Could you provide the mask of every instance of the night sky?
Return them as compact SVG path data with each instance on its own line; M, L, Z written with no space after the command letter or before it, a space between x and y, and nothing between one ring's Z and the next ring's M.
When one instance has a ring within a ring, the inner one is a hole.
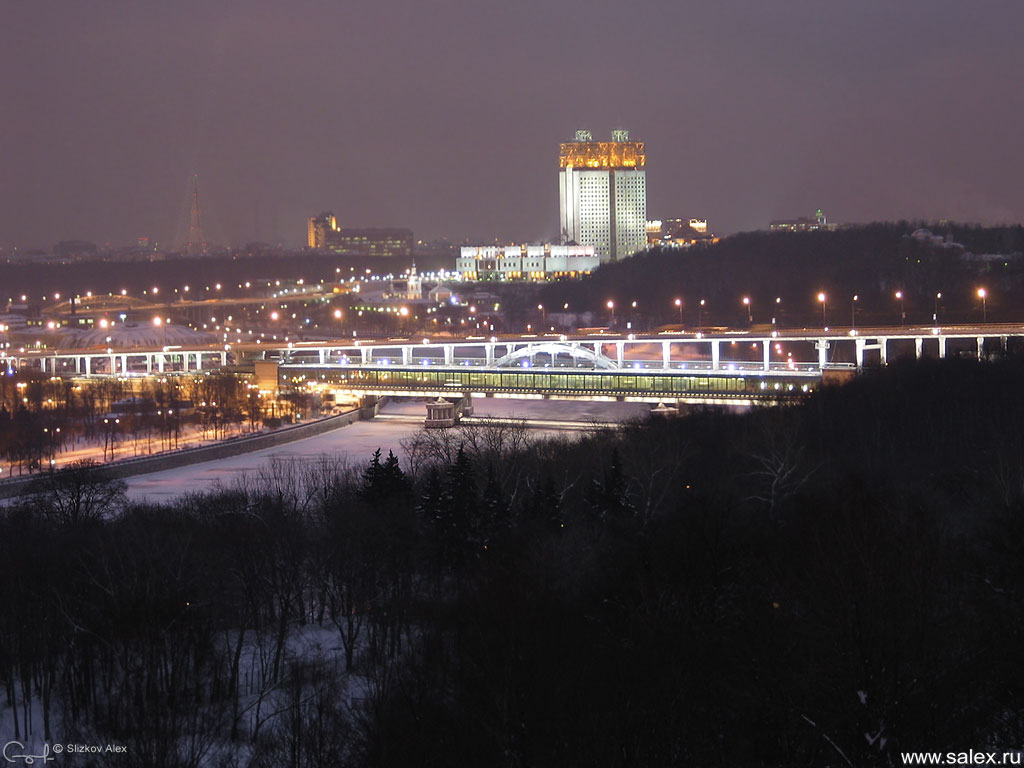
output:
M583 126L602 139L616 126L647 142L649 217L706 216L717 233L764 228L772 218L808 215L821 206L833 221L860 221L920 217L999 223L1024 220L1020 139L1024 113L1024 3L1014 0L793 1L567 0L484 2L206 0L199 2L17 0L5 4L0 31L0 247L47 248L65 238L126 245L142 235L171 247L187 236L190 175L198 172L208 241L239 245L252 240L304 245L306 216L333 209L343 226L406 226L422 238L538 240L557 236L557 145Z

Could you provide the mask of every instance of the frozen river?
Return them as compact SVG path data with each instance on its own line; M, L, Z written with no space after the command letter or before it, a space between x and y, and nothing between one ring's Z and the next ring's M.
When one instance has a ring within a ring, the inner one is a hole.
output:
M385 456L390 449L402 460L401 440L421 429L426 406L420 401L389 401L380 413L386 418L359 422L321 435L263 450L215 461L195 464L155 473L126 478L130 499L156 502L165 501L185 493L212 489L217 484L230 487L239 476L267 470L275 460L309 462L328 456L357 465L366 464L379 447ZM474 400L475 415L550 421L619 421L646 414L652 406L640 404L486 398Z

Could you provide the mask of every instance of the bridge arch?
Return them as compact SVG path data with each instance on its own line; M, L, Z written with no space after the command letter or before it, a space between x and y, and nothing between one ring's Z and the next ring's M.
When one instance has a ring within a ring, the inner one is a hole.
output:
M577 344L554 342L544 342L535 344L529 344L513 351L494 361L495 367L509 367L524 359L531 359L538 354L549 354L553 360L560 354L567 355L575 360L583 360L591 363L595 368L608 369L618 369L616 361L587 347Z

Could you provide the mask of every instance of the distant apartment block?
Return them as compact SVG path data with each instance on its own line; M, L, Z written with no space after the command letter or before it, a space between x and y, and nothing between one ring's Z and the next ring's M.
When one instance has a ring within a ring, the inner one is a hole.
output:
M649 245L656 245L676 247L687 247L695 245L705 245L717 242L719 238L709 231L707 219L685 218L671 218L662 220L658 219L647 221L646 226L647 241Z
M612 131L612 141L594 141L590 131L581 130L576 132L574 141L561 144L559 160L560 222L562 243L592 246L602 263L626 258L646 247L646 156L644 142L629 141L628 131L622 130Z
M75 241L62 241L56 244L52 250L54 258L66 260L87 259L96 258L98 254L98 247L92 242L73 240Z
M456 269L465 281L544 281L562 278L575 278L588 274L600 266L601 260L596 254L593 246L544 244L539 245L487 246L463 246L456 262Z
M798 232L835 229L835 225L829 225L826 218L821 209L818 209L813 217L804 217L788 220L780 220L772 221L769 227L770 231L779 231Z
M413 234L411 230L402 228L361 228L339 227L334 213L326 212L308 219L307 243L310 248L328 250L344 255L380 257L411 257L413 252Z

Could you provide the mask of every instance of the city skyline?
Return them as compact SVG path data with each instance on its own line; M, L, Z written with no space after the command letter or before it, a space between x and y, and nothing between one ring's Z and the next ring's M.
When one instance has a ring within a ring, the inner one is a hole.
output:
M558 148L579 126L626 127L649 147L648 217L697 216L710 219L720 234L767 227L770 220L808 215L820 206L840 222L923 217L997 223L1024 220L1024 189L1016 181L1013 128L1024 114L1024 101L1014 80L1022 59L1013 37L1024 19L1020 5L994 1L968 7L951 3L787 3L784 8L735 3L685 7L654 2L489 6L388 2L351 10L315 0L297 9L262 0L247 4L244 14L226 3L186 3L163 9L114 0L89 6L18 5L0 33L5 66L0 81L6 124L0 142L0 246L43 247L74 238L123 245L141 236L171 247L186 242L192 175L199 174L206 241L236 245L255 239L301 246L309 212L333 209L344 227L408 227L418 237L549 241L558 237L558 189L550 173Z

